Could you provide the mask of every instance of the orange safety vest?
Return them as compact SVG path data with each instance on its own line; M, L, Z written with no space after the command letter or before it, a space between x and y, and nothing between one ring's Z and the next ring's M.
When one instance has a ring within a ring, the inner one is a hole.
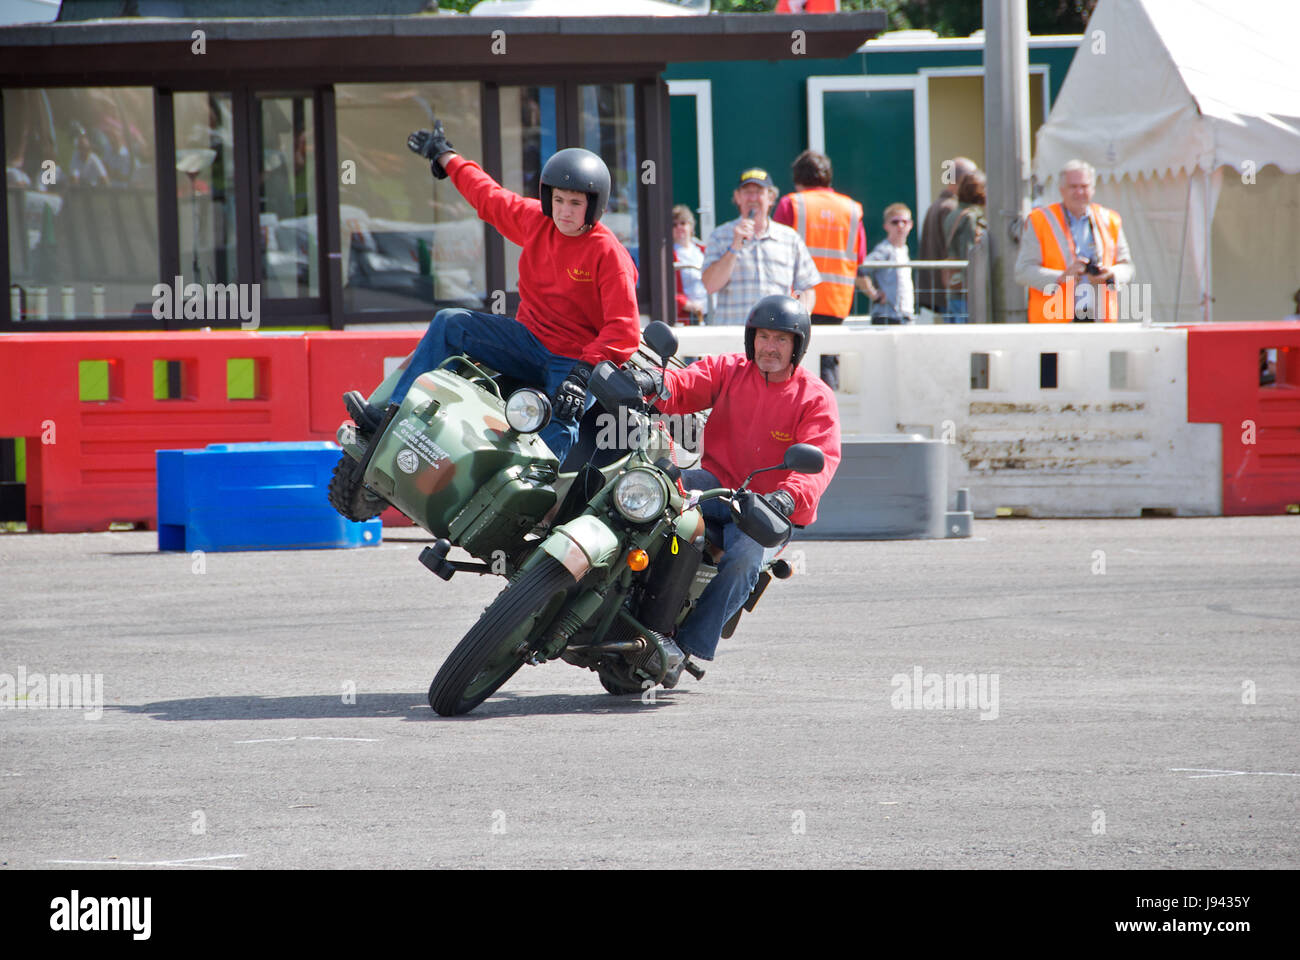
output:
M812 313L846 318L852 306L857 268L857 238L863 213L862 206L848 197L826 189L811 189L792 194L793 226L808 249L821 275L822 281L816 288L816 299Z
M1046 207L1034 208L1027 218L1039 241L1043 267L1063 271L1077 256L1072 234L1068 228L1063 204L1058 202ZM1028 322L1069 322L1074 320L1075 300L1075 281L1072 277L1059 284L1051 296L1033 287L1029 287ZM1101 267L1114 267L1121 222L1118 213L1093 203L1089 207L1095 241L1101 245ZM1099 321L1115 322L1118 315L1117 298L1114 286L1094 287L1101 294L1097 303Z

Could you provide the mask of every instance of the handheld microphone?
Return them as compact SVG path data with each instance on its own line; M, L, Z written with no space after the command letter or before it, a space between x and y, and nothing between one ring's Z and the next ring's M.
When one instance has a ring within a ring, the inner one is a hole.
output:
M750 207L746 212L744 218L752 224L755 222L757 214L757 207ZM743 247L748 244L749 240L742 240L741 246Z

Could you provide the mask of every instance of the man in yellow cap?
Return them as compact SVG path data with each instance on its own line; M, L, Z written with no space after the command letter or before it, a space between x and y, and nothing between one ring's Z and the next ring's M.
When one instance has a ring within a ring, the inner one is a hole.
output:
M821 281L821 275L808 249L793 229L771 221L769 214L777 196L777 188L766 170L752 166L742 173L733 198L742 216L717 227L707 241L702 274L705 290L717 296L708 323L716 325L744 325L752 307L764 297L776 294L796 297L806 311L810 311L815 301L815 289Z

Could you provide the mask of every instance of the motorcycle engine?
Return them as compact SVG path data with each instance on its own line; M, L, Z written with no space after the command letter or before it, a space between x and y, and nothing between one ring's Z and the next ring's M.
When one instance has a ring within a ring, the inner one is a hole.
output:
M639 684L641 677L635 672L640 670L650 677L656 677L660 671L659 652L655 642L656 638L661 642L666 638L652 630L642 631L624 621L614 625L606 636L606 642L614 641L633 642L638 643L639 651L622 653L622 660L627 664L627 678Z

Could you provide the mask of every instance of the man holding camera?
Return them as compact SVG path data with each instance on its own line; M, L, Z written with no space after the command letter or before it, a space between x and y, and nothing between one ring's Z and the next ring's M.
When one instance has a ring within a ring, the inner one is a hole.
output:
M1118 213L1092 202L1095 183L1095 168L1081 160L1070 160L1060 172L1061 202L1031 210L1023 229L1015 269L1015 280L1029 287L1028 322L1115 322L1118 318L1116 285L1133 281L1135 271Z

